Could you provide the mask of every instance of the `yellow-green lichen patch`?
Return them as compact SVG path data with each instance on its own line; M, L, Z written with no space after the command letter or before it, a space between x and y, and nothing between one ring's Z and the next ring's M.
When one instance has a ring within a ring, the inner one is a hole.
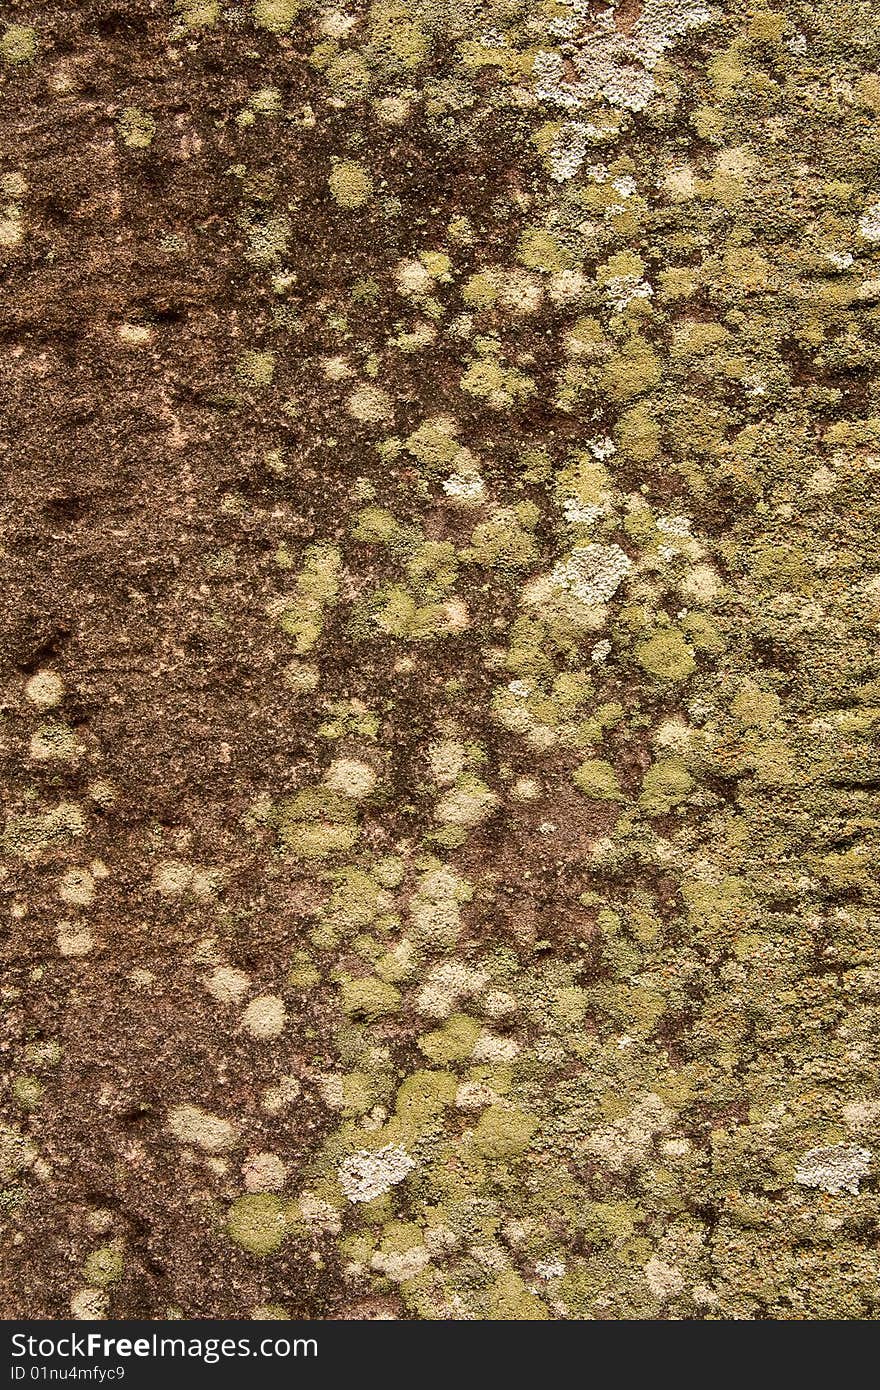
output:
M220 0L176 0L175 9L181 25L187 32L210 27L216 24L220 16Z
M329 176L328 183L332 197L339 206L348 210L356 210L368 203L373 193L374 183L369 171L356 161L340 160L334 166Z
M525 1152L538 1126L535 1118L517 1109L490 1105L482 1114L474 1130L473 1143L484 1158L501 1160L516 1157Z
M404 1121L413 1123L417 1126L434 1118L447 1107L455 1103L458 1087L458 1080L451 1072L426 1070L413 1072L402 1082L398 1090L395 1105L396 1111Z
M495 349L495 343L487 343L485 352L471 361L461 378L461 389L471 395L485 400L491 408L501 411L508 410L527 401L537 389L534 379L513 365L503 362Z
M370 604L372 620L381 631L393 638L403 638L418 643L463 632L471 623L466 603L457 597L443 599L438 591L436 601L419 603L417 596L405 585L391 585L377 590L372 597Z
M349 397L347 403L348 412L362 424L376 426L389 422L393 416L393 409L391 397L384 389L370 384L365 384L358 387Z
M82 1273L86 1283L95 1288L106 1288L119 1281L124 1271L125 1263L123 1250L115 1245L107 1245L90 1252L83 1265Z
M283 34L290 29L302 9L302 0L253 0L253 18L256 25L278 34Z
M333 887L328 900L321 913L323 923L335 932L349 935L356 930L370 925L394 900L384 892L375 876L359 869L349 867L341 869L333 875Z
M0 1133L0 1206L10 1230L3 1291L14 1313L58 1313L34 1292L70 1270L63 1298L76 1319L130 1315L151 1277L138 1231L159 1230L174 1294L152 1279L156 1315L445 1320L870 1320L877 1317L877 991L880 561L876 132L880 95L874 15L866 0L714 6L690 0L437 8L430 0L370 0L353 8L291 0L168 0L146 25L84 26L62 4L47 29L34 9L13 5L19 29L40 26L37 50L15 61L10 15L0 27L8 138L0 174L0 245L13 295L4 370L17 444L5 525L2 878L7 946L5 1070L10 1122ZM88 342L88 371L70 369L70 335Z
M251 1255L266 1256L278 1250L283 1243L288 1227L285 1201L273 1193L243 1195L233 1203L229 1210L226 1227L230 1240Z
M30 63L36 56L38 49L38 42L36 30L28 26L14 23L6 25L0 38L0 57L7 64L13 67Z
M688 644L680 631L674 628L657 631L653 636L635 646L637 659L645 671L661 680L682 681L692 675L696 669L693 648Z
M522 1278L515 1271L509 1270L498 1275L493 1284L487 1299L486 1316L492 1320L547 1320L550 1316L547 1306L538 1296L528 1290Z
M576 785L585 795L594 800L622 800L622 790L614 768L607 760L597 759L587 759L573 772L573 779Z
M571 265L573 257L556 236L540 228L528 228L522 233L517 250L517 257L525 266L545 272L563 271Z
M29 1075L22 1075L15 1078L12 1084L12 1093L17 1104L26 1111L35 1110L40 1105L44 1095L45 1087L36 1077Z
M650 815L663 814L687 799L695 784L685 764L681 759L667 758L654 763L647 771L643 779L639 802L639 807Z
M395 1012L401 1007L401 992L393 985L383 980L372 977L344 980L341 987L341 1001L345 1012L355 1017L370 1020Z
M421 463L432 468L441 468L453 462L460 452L462 447L457 438L458 426L455 420L448 416L436 416L423 421L405 440L407 450Z
M387 544L395 539L399 532L399 525L392 513L385 508L375 507L366 507L357 515L353 529L353 536L358 541L375 544Z
M442 1067L454 1062L463 1062L471 1057L477 1042L483 1031L483 1027L479 1021L463 1013L455 1013L447 1020L442 1029L434 1030L421 1035L418 1039L418 1047L434 1064Z
M118 120L117 127L121 139L126 146L132 149L139 150L148 148L152 143L156 133L156 123L152 115L132 106L124 109Z
M52 847L62 845L69 840L83 835L86 830L86 821L82 810L75 802L61 802L50 811L18 814L13 813L6 819L1 842L5 852L28 859L36 859Z
M73 761L81 750L74 732L64 724L41 725L33 734L30 741L30 756L39 761Z
M275 353L271 351L260 351L251 349L244 352L240 355L236 364L236 371L239 377L247 384L254 387L268 387L274 379L276 363Z
M472 827L484 820L498 804L499 798L481 779L471 774L463 774L457 778L454 786L439 799L434 812L436 819L445 825L463 827Z
M476 526L472 535L470 547L464 552L463 558L485 566L510 566L516 568L526 567L536 560L537 547L531 532L540 516L534 505L526 503L515 509L501 512L491 519Z
M296 797L282 803L273 814L282 844L295 855L307 860L320 860L349 851L358 839L360 831L356 821L356 805L351 798L329 788L316 788L302 790Z
M268 609L269 615L275 617L282 630L293 642L294 650L298 656L306 655L315 646L323 631L326 609L336 603L339 594L341 571L341 553L331 545L314 545L307 548L303 555L303 566L295 581L295 594L289 599L273 600Z
M276 213L267 218L252 222L246 226L247 244L246 259L252 264L261 268L273 267L279 264L289 248L293 225L289 217L283 213Z

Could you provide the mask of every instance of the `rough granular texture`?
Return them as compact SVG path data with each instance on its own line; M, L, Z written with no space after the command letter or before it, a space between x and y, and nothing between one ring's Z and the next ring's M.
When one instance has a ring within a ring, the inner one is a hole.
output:
M880 25L874 0L339 0L9 0L0 23L0 261L2 265L2 947L1 1309L7 1316L484 1319L876 1319L879 1310L880 998Z

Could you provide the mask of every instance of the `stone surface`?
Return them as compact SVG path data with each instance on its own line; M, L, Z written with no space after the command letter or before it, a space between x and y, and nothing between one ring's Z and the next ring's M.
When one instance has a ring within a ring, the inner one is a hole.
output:
M3 931L0 1311L7 1316L563 1319L854 1319L877 1318L880 614L878 331L880 324L880 25L869 0L777 1L360 0L348 7L275 0L10 0L0 21L0 469L0 649Z

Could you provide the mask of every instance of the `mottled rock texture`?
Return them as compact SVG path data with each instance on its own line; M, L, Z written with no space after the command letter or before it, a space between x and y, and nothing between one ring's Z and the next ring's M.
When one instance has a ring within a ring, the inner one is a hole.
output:
M878 1316L880 708L880 25L874 0L353 0L9 0L0 21L0 207L2 866L3 939L0 1307L6 1316L486 1319L872 1319Z

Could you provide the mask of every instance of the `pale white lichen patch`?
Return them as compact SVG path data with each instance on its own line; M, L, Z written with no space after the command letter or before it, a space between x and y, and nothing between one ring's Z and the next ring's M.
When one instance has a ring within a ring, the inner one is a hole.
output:
M200 1149L207 1153L219 1153L232 1147L237 1137L236 1128L232 1123L193 1104L185 1103L174 1107L169 1111L167 1121L170 1132L180 1143Z
M601 98L613 106L632 111L642 111L656 91L654 72L664 54L690 30L711 20L712 9L696 0L646 0L628 34L616 27L613 7L590 14L591 25L587 34L582 32L586 16L579 5L572 5L570 14L552 19L549 32L564 43L576 76L571 81L562 52L540 50L534 61L535 95L541 100L573 110Z
M516 1011L518 1007L517 999L509 992L499 989L494 989L487 992L481 1001L481 1007L488 1016L494 1019L498 1019L508 1016Z
M264 1091L262 1098L262 1107L268 1114L276 1114L280 1113L294 1103L301 1093L301 1083L295 1075L288 1075L280 1078L278 1082Z
M152 337L152 332L148 325L125 322L118 326L117 335L121 343L130 347L141 347L149 343Z
M411 1246L407 1251L378 1251L373 1254L370 1263L372 1269L382 1274L392 1282L401 1283L414 1278L423 1270L430 1261L430 1253L424 1245Z
M599 665L604 663L611 652L612 648L611 642L607 639L602 639L594 645L591 651L591 663Z
M576 547L566 558L557 563L550 575L550 582L553 587L565 589L580 601L588 605L597 605L605 602L615 594L620 585L632 569L632 561L617 544L605 545L591 543L585 546Z
M387 392L378 387L365 384L356 389L349 397L347 403L348 412L361 423L376 425L392 419L392 401Z
M21 208L14 204L8 204L0 215L0 247L11 247L19 245L24 238L24 226Z
M277 1037L283 1032L287 1019L287 1013L283 1000L278 995L266 994L253 999L243 1014L241 1020L242 1026L254 1039L265 1040Z
M819 1188L830 1193L846 1192L855 1195L859 1192L859 1181L869 1173L871 1162L871 1151L854 1144L841 1143L833 1146L812 1148L803 1155L795 1170L795 1181L804 1186Z
M238 1004L251 988L251 979L247 974L232 967L226 966L219 966L212 974L206 982L207 987L212 995L220 1002L224 1004Z
M648 1260L645 1269L646 1282L651 1292L655 1297L664 1301L674 1297L681 1292L685 1285L685 1281L679 1269L667 1263L655 1255Z
M375 787L377 779L376 773L370 765L358 759L342 758L334 761L330 766L325 776L325 782L328 787L355 801L368 797Z
M154 871L152 878L152 888L166 897L180 897L187 893L202 901L210 900L219 892L224 882L224 874L222 870L189 864L179 860L169 859L161 862Z
M91 905L95 897L95 878L88 868L72 868L63 875L59 883L57 891L59 898L70 905L85 908Z
M643 1160L656 1135L669 1129L675 1114L655 1093L646 1093L633 1107L627 1115L622 1116L612 1124L594 1131L585 1139L584 1148L596 1156L613 1171L621 1171Z
M462 962L448 961L440 964L432 969L417 996L416 1005L420 1013L430 1017L441 1018L448 1016L460 997L477 993L486 982L485 972L471 969Z
M880 201L866 208L859 221L858 228L860 234L863 239L872 243L880 241Z
M723 591L723 583L716 569L708 564L698 564L679 580L678 589L684 599L696 604L711 604Z
M533 777L524 776L517 778L512 787L510 795L515 801L526 802L533 801L540 798L542 794L542 787L539 781Z
M480 1035L475 1044L471 1055L474 1062L490 1064L496 1064L512 1062L519 1053L519 1045L515 1037L498 1035L487 1032Z
M858 1131L869 1127L880 1115L880 1099L876 1098L866 1099L860 1101L852 1102L842 1107L842 1117L849 1128Z
M464 745L456 739L445 739L429 746L427 754L432 776L435 782L442 786L453 783L464 769L466 757Z
M619 275L608 278L604 283L603 287L611 305L618 312L624 309L633 301L641 299L648 300L653 297L653 287L639 276L633 275Z
M333 1205L310 1191L304 1191L299 1199L298 1206L301 1219L314 1230L337 1234L341 1231L342 1225L339 1213Z
M480 506L486 498L485 484L475 467L469 467L463 464L458 470L445 479L442 485L444 493L455 504L463 507Z
M91 930L79 924L75 924L68 921L62 921L57 924L56 933L57 946L61 955L71 957L77 957L89 954L94 948L95 942Z
M256 1193L282 1190L287 1180L287 1167L283 1160L275 1153L266 1151L257 1153L249 1154L242 1166L242 1173L245 1187L248 1192Z
M415 1162L402 1146L390 1144L378 1150L360 1150L350 1156L339 1166L339 1180L342 1190L350 1202L358 1203L371 1201L402 1182L415 1167Z
M584 122L568 121L563 124L547 157L551 177L558 182L564 182L574 177L582 166L589 146L591 133L595 128Z
M464 776L440 798L435 808L435 818L447 825L470 827L478 824L488 816L499 803L499 797L477 777Z
M64 683L60 675L50 670L40 670L31 677L26 684L24 690L25 697L40 709L50 709L58 705L64 697L65 690Z
M400 261L395 268L395 282L400 293L409 296L418 296L426 294L432 287L432 278L430 272L421 260L414 259Z
M455 1103L457 1108L465 1110L483 1110L488 1106L499 1103L499 1095L493 1088L481 1082L465 1081L459 1085L456 1092Z
M71 1297L70 1304L71 1315L74 1320L94 1321L106 1318L109 1308L109 1296L104 1290L90 1287L84 1287L75 1291Z
M154 889L165 896L180 896L191 886L193 873L192 866L176 860L165 860L157 866L153 874L152 885Z

